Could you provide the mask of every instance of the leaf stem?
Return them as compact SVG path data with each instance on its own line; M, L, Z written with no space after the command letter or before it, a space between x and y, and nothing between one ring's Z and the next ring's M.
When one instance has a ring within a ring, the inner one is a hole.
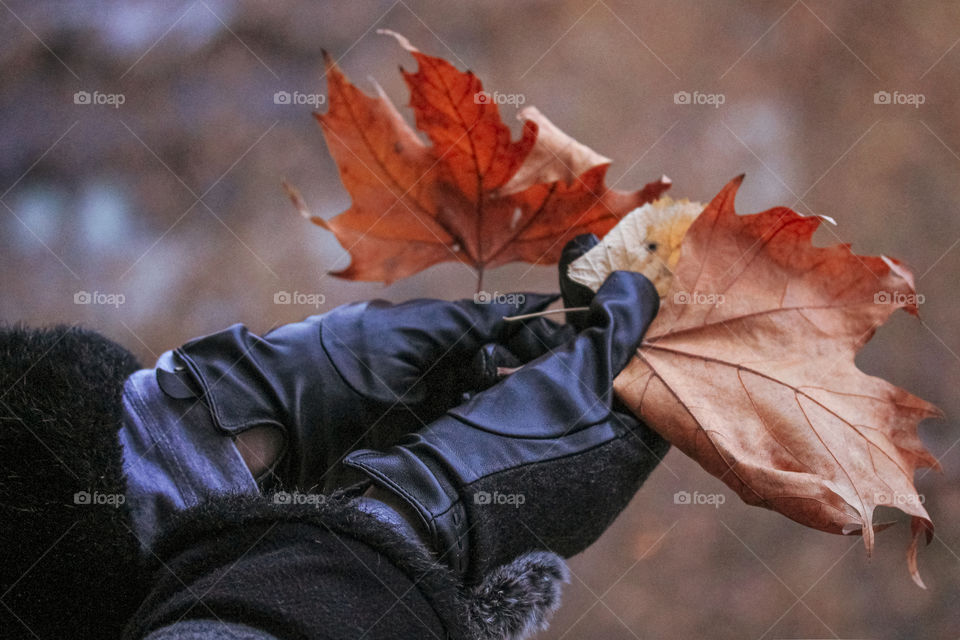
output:
M582 307L575 307L554 309L550 309L538 312L514 316L506 316L502 319L506 322L520 321L550 315L562 313L587 311L591 308L588 306Z

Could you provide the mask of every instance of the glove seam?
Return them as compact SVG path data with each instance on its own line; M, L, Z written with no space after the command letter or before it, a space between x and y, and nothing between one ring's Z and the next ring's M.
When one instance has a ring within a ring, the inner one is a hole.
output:
M336 360L330 352L324 339L324 321L318 322L318 337L320 345L332 368L347 388L359 398L364 401L376 401L375 398L368 396L363 393L353 385L341 370ZM363 364L353 353L347 346L346 349L351 352L351 355ZM402 396L398 396L394 393L398 402Z
M608 446L613 443L625 439L630 435L627 431L619 434L614 437L594 445L588 448L572 452L552 458L544 460L536 460L506 469L500 470L477 479L468 484L464 485L465 489L471 487L480 482L485 481L500 475L518 470L545 464L550 464L562 460L566 460L587 454L599 448Z
M365 454L354 454L349 460L345 460L345 464L358 468L362 470L384 485L393 492L403 499L418 512L418 515L428 529L432 539L436 538L435 522L436 518L427 510L421 502L392 479L387 476L375 468L366 463L361 459ZM429 514L429 519L423 514Z

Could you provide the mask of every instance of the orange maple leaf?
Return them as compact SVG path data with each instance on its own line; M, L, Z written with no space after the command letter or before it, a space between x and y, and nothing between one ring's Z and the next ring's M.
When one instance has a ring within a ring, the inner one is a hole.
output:
M557 262L565 242L580 233L604 234L631 210L658 197L671 185L666 176L633 193L607 188L604 177L611 161L568 137L535 109L527 108L520 115L524 123L520 140L513 140L509 128L502 122L497 105L472 72L461 72L445 60L421 53L399 34L380 31L394 36L419 64L416 72L403 72L417 126L432 143L427 146L407 124L378 86L376 96L367 96L349 81L325 52L329 110L315 114L352 202L350 209L328 221L312 215L297 190L284 184L296 207L313 222L333 232L352 257L350 266L333 274L347 279L392 282L444 261L461 261L476 269L481 283L484 270L515 261L550 264Z
M733 199L743 176L722 189L687 231L671 287L635 358L615 380L615 390L634 413L735 491L747 503L773 509L805 525L833 533L862 533L868 553L874 544L873 512L878 505L893 506L912 516L913 539L907 553L911 576L922 587L915 559L920 536L932 539L933 525L912 482L916 468L940 468L917 436L918 421L943 415L935 406L877 377L865 375L853 362L857 352L897 308L918 314L912 274L898 262L885 257L858 256L846 245L815 248L810 241L821 220L781 207L746 216L736 216Z

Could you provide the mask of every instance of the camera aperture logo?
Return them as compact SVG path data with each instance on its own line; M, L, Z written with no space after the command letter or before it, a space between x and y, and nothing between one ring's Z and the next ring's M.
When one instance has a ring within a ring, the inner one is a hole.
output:
M725 94L721 93L703 93L699 91L687 92L689 91L679 91L674 94L673 98L674 104L681 105L703 105L712 106L718 108L725 103L726 99Z
M478 505L509 505L518 508L527 502L524 494L520 493L515 493L507 494L496 491L491 492L483 491L478 491L474 493L474 503Z
M285 305L298 305L311 306L318 308L325 303L325 295L318 293L309 293L296 291L292 292L284 291L279 291L274 293L273 299L274 304Z
M474 103L479 105L488 104L504 105L506 104L518 106L524 104L526 100L524 94L514 94L502 93L495 91L492 93L485 91L480 91L474 94Z
M691 492L685 491L679 491L674 494L674 503L681 505L710 505L717 509L726 502L726 496L721 493L702 493L698 491Z
M74 104L80 105L111 106L116 109L125 103L126 99L124 94L120 93L103 93L99 91L90 92L82 90L74 93L73 98Z
M273 98L274 104L281 105L307 106L318 107L326 103L326 96L323 94L310 94L297 91L290 92L281 90L274 93Z
M90 292L81 290L74 293L74 304L83 305L104 305L113 306L116 308L125 303L125 295L121 293L104 293L96 291Z
M525 303L525 295L521 293L503 293L496 291L492 292L486 291L480 291L474 294L474 302L477 304L493 304L510 305L518 307Z
M80 506L110 506L114 508L118 508L125 503L125 495L121 493L103 493L96 491L91 492L87 491L78 491L73 496L73 504Z
M272 500L274 504L293 504L300 505L305 504L320 505L325 503L327 496L323 494L303 493L296 491L292 492L280 491L274 494Z
M925 94L917 93L905 93L898 91L889 92L882 90L875 92L873 99L874 104L881 105L905 105L912 106L917 109L926 102Z

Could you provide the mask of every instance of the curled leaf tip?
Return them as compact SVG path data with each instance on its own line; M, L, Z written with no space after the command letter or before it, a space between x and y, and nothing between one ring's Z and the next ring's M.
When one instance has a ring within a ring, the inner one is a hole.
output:
M911 578L916 585L923 589L927 588L921 577L919 572L918 561L918 556L919 544L921 536L926 536L926 544L929 544L933 538L934 528L932 522L925 518L914 516L911 521L911 527L912 539L907 551L907 558L908 566Z
M396 39L402 48L412 53L420 51L411 44L407 38L397 32L390 29L378 29L376 34L390 36Z
M302 217L315 222L315 218L311 213L298 189L291 184L285 179L281 179L281 185L290 200Z

